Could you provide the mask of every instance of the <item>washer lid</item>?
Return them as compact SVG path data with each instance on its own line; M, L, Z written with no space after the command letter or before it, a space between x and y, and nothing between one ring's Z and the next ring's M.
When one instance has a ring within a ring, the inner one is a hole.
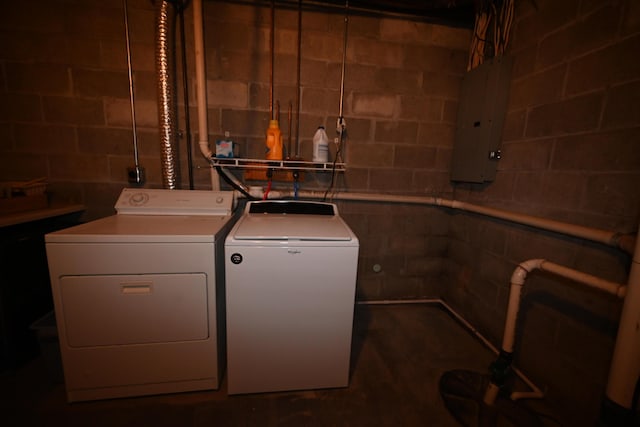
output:
M312 241L358 241L351 230L337 213L337 209L335 205L328 203L293 201L266 201L264 202L251 202L247 204L244 214L232 233L232 238L239 241L254 240L265 240L276 241L289 240Z

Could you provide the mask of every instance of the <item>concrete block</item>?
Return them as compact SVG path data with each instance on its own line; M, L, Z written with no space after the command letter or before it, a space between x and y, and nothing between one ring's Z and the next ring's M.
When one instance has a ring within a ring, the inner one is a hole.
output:
M462 28L458 28L435 24L431 26L431 35L429 39L429 43L438 46L442 46L461 51L468 51L471 41L472 32L470 29Z
M440 172L417 170L413 171L412 188L421 195L435 195L447 197L451 197L453 189L452 181L451 183L448 170Z
M138 142L139 152L141 156L149 157L160 158L159 130L158 128L154 129L138 129L137 134L137 138ZM195 141L195 134L194 139Z
M511 54L514 59L511 75L513 79L517 79L534 72L535 70L537 55L537 49L529 47L518 49L513 48L513 44L511 44Z
M389 43L376 40L366 39L352 39L347 47L347 53L349 62L355 62L363 64L374 65L385 67L400 67L404 62L404 53L396 43ZM339 61L341 57L333 60Z
M622 33L625 35L630 35L635 33L640 32L640 3L632 1L626 3L626 8L625 12L623 16L622 29Z
M83 97L98 97L129 98L129 87L128 76L126 72L109 71L88 69L72 69L72 75L74 94Z
M435 164L436 157L436 148L432 147L409 145L395 145L394 158L393 163L394 167L406 169L432 169Z
M603 101L603 96L600 92L590 94L561 101L547 104L532 108L529 114L525 136L530 137L538 137L570 133L582 132L597 129Z
M513 81L510 89L508 106L510 110L539 105L545 103L555 102L561 100L567 67L564 63L559 66L547 69L541 72L527 75L519 79Z
M207 102L212 105L221 106L226 106L240 108L247 108L249 104L248 100L249 92L247 84L242 82L234 81L228 81L216 80L216 81L207 81Z
M502 133L502 137L503 141L510 141L519 139L523 137L526 123L526 115L527 113L526 109L521 109L515 110L508 111L505 117L505 121L503 127Z
M418 71L402 70L391 68L379 68L376 73L374 85L377 91L381 91L394 93L415 94L421 87L422 77L422 73Z
M554 208L571 209L577 210L580 206L584 190L584 185L583 178L580 174L569 172L551 172L541 174L533 172L529 173L520 173L516 181L514 191L514 201L525 204L554 206Z
M245 51L251 48L259 50L265 45L264 34L257 28L253 26L239 25L234 22L220 22L216 24L215 31L205 31L205 45L213 47L217 49L228 51ZM266 40L266 47L263 51L268 53L269 41L269 37Z
M408 186L407 183L411 182L412 174L410 170L388 169L378 169L372 172L370 180L372 188L379 189L380 191L401 192L406 191Z
M420 123L418 131L418 143L423 145L452 148L454 143L455 129L455 125L447 123Z
M131 127L132 121L130 99L113 99L107 98L104 102L106 121L109 126L120 126ZM158 127L158 107L156 102L152 101L145 101L141 100L135 102L136 121L136 125L142 127Z
M585 185L584 200L581 207L587 211L598 211L603 214L610 215L616 217L633 217L635 213L640 212L640 195L638 195L637 184L640 177L640 173L637 168L635 172L622 174L618 172L590 174Z
M640 165L640 150L638 150L637 142L640 137L640 128L635 128L615 130L584 135L568 136L558 139L554 150L554 154L551 164L552 169L559 170L588 171L637 171Z
M545 1L544 7L538 7L526 14L513 28L512 43L512 48L519 49L535 44L539 38L563 26L572 21L577 17L580 4L580 0L569 0L560 2Z
M75 126L58 125L38 124L23 125L25 124L16 124L14 128L15 142L15 151L30 152L48 153L57 152L75 152L77 145L77 135Z
M301 107L304 111L316 113L326 113L330 111L337 111L340 104L340 96L339 89L304 88L301 94L302 98L301 103Z
M60 95L70 94L71 88L69 73L69 68L64 65L41 63L8 63L5 65L6 73L6 83L8 91L13 91Z
M445 123L450 123L455 124L457 120L457 113L459 106L457 100L445 99L444 104L442 120Z
M80 38L97 39L121 39L123 32L123 20L122 9L111 7L107 4L103 3L81 3L74 6L74 13L65 15L63 19L64 25L64 31L75 35Z
M325 61L340 62L343 56L343 37L335 33L329 33L325 31L305 31L302 40L302 45L301 50L304 54L305 58Z
M88 125L101 125L105 123L105 114L102 101L97 99L86 99L66 97L51 96L47 96L42 99L43 105L44 117L48 122L59 123L82 123Z
M637 48L640 44L640 34L623 40L605 49L597 50L570 63L566 85L566 93L570 95L599 89L605 86L625 82L636 78L640 72L640 58L637 54Z
M132 131L128 129L97 127L93 128L87 127L81 127L77 129L78 135L78 152L81 153L109 155L124 155L133 153L133 142Z
M433 122L439 122L443 120L443 106L445 102L441 99L437 98L426 98L419 96L402 95L400 99L400 119Z
M375 121L375 128L374 141L379 142L388 142L402 144L415 144L418 131L418 126L416 122L384 121Z
M432 29L430 25L412 21L406 21L394 19L388 19L384 18L380 20L380 38L388 41L405 42L415 42L421 40L427 40L431 33Z
M555 139L537 139L533 141L528 140L513 142L503 142L501 147L502 155L499 164L499 169L502 171L512 170L517 171L529 171L534 170L543 171L548 169L550 165Z
M590 377L594 380L605 383L609 369L615 336L612 330L607 334L587 326L582 322L576 322L569 319L558 322L558 342L557 347L559 352L570 362L583 371L590 373Z
M263 135L268 127L269 116L268 111L257 111L229 110L226 109L222 110L221 121L226 130L230 130L232 134L241 135Z
M364 116L385 117L394 117L399 109L399 101L397 97L391 94L383 95L377 95L357 92L353 94L352 108L353 113Z
M133 76L134 82L134 89L135 101L152 101L157 102L158 90L158 85L156 79L156 73L148 71L135 71ZM183 105L182 95L182 91L178 90L177 98L181 101ZM128 81L128 77L127 79L127 87L126 98L129 98ZM190 88L191 94L196 92L194 83L193 88ZM191 95L190 102L193 104L195 96ZM182 82L182 77L176 77Z
M52 180L66 180L88 182L108 182L110 178L110 174L108 158L102 155L90 154L69 154L59 155L50 155L49 175Z
M347 147L347 157L349 160L349 164L358 167L390 167L393 163L393 145L389 144L370 144L350 143ZM372 177L375 173L372 173L369 180L369 185L372 186Z
M43 118L42 106L40 96L34 94L20 93L9 93L5 92L0 94L0 115L5 120L28 122L40 122Z
M431 72L425 72L423 75L422 90L426 95L430 95L443 97L451 99L458 99L459 97L462 76L461 76Z
M97 62L97 64L84 64L80 58L77 58L79 64L88 67L92 66L101 68L105 70L127 70L127 66L126 45L124 40L111 40L101 41L87 40L86 43L97 43L92 56L98 56L92 62ZM155 64L154 55L150 56L142 55L142 50L132 45L131 47L132 53L131 52L132 69L135 71L151 71L155 70ZM89 45L81 49L75 54L79 57L85 55L85 51L91 50L91 46Z
M46 154L34 153L26 153L4 152L0 158L0 179L4 181L27 180L42 176L46 174L48 162Z
M344 189L348 191L353 191L357 192L362 191L369 189L369 169L365 168L350 167L344 173L344 183L345 181ZM346 157L347 162L350 160Z
M571 59L588 51L610 43L616 36L622 11L622 4L609 3L594 12L575 21L569 25L543 39L538 50L538 68L545 68Z
M431 72L463 73L466 69L467 56L461 52L450 49L445 47L429 45L420 45L412 43L408 43L402 47L405 51L403 69L426 71Z
M632 127L640 125L640 82L638 81L613 87L609 89L605 102L605 106L602 121L602 128L625 127Z

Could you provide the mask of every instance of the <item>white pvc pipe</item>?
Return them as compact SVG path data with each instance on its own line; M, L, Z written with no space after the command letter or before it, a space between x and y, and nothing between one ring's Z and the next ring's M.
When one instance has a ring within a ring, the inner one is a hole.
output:
M539 269L609 293L620 298L624 297L627 290L626 286L613 282L541 259L532 259L520 263L513 272L511 279L510 291L502 343L502 351L509 353L513 353L514 349L517 321L520 305L522 290L528 274L534 270ZM494 403L497 396L496 385L490 385L485 392L484 403L491 405Z
M209 147L208 132L207 102L205 57L204 42L203 19L203 7L202 0L194 0L193 5L194 31L195 61L196 87L196 92L198 119L198 145L204 157L208 160L214 155ZM216 191L220 189L220 185L219 178L215 170L210 168L211 178L212 190Z
M563 234L597 242L622 249L628 252L633 245L634 237L607 230L596 229L533 216L524 214L476 205L464 202L429 196L403 196L384 194L343 192L330 195L333 200L343 200L400 203L440 206L471 212ZM304 198L324 198L325 193L321 191L299 191L298 196ZM293 191L270 190L269 198L294 197Z
M606 398L627 409L631 409L633 405L634 390L640 375L640 239L637 239L635 250L627 283L627 295L623 306L606 389Z

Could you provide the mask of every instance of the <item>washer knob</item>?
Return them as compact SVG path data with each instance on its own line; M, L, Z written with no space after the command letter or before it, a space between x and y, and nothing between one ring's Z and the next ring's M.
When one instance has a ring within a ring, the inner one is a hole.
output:
M220 196L219 195L216 199L216 203L220 204L223 203L224 199L224 197Z

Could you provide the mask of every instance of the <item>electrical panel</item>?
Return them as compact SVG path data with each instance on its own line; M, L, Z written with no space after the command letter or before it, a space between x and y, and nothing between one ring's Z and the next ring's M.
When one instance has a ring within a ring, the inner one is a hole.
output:
M463 78L461 89L454 146L452 158L451 180L464 182L481 183L494 180L496 173L497 163L500 158L501 135L506 113L513 62L513 58L502 56L487 60L482 64L467 73Z

